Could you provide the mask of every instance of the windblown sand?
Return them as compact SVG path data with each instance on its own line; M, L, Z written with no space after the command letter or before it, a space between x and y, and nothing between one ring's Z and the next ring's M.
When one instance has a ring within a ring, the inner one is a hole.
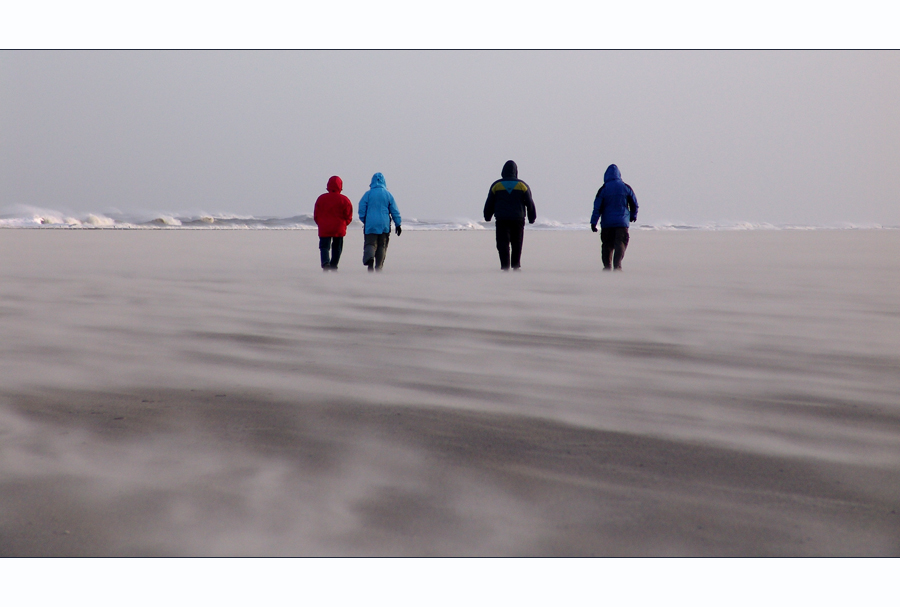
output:
M384 273L370 275L361 264L361 234L349 235L338 273L321 272L314 231L223 231L1 230L0 252L0 556L301 555L900 556L900 231L633 232L622 273L600 272L598 236L588 232L526 231L522 273L500 273L492 232L408 232L391 240Z

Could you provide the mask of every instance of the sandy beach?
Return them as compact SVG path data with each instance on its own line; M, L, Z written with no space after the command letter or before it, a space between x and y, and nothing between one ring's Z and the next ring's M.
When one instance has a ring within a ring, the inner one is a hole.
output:
M900 230L634 231L621 274L600 271L598 236L586 231L527 230L521 272L501 273L491 231L408 231L391 239L384 272L370 275L361 264L361 235L348 234L339 272L321 272L315 231L5 229L0 238L0 556L900 556Z

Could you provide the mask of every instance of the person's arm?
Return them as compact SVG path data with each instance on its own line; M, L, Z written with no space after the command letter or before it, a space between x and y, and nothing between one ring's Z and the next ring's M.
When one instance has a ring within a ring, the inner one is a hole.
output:
M637 218L638 209L638 205L637 201L636 196L630 186L628 186L628 196L627 201L630 217L630 222L635 222Z
M487 197L484 208L483 212L484 220L487 222L491 221L494 214L495 207L495 203L493 190L493 186L492 186Z
M602 198L601 194L603 190L602 186L598 191L595 197L593 205L593 211L591 216L590 223L592 231L597 231L596 227L602 212Z
M358 207L358 215L361 222L365 225L367 210L368 202L368 198L369 192L367 191L363 196L360 201Z
M394 222L395 226L395 232L398 237L401 233L401 224L402 220L397 206L393 197L391 193L387 192L389 199L389 211L390 215Z
M525 194L526 200L526 208L528 219L529 224L533 224L536 219L536 209L534 204L530 187L526 185L526 190Z
M344 205L344 216L343 218L346 225L350 225L353 219L353 211L352 202L345 196L343 197Z
M399 226L402 221L398 208L392 195L390 192L386 192L389 198L389 212L391 217L395 224Z
M314 213L313 215L314 221L318 226L320 214L320 206L319 199L317 199L314 206Z

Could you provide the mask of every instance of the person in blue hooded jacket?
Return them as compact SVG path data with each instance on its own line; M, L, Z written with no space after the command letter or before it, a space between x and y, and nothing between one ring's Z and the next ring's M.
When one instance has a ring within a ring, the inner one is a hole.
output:
M370 190L365 193L358 204L358 214L361 221L364 225L364 247L363 264L367 266L370 272L376 270L381 271L387 250L391 228L391 221L393 220L397 236L401 235L401 217L392 194L387 190L384 176L380 172L373 175L370 185Z
M601 226L600 233L603 270L622 270L621 265L629 240L628 225L637 220L638 206L637 199L631 187L622 181L620 172L616 164L611 164L606 170L603 184L595 196L590 224L593 232L597 232L598 218Z
M536 211L530 187L523 181L518 179L516 162L508 159L501 171L501 179L492 183L484 206L483 215L487 223L495 216L496 242L502 270L507 271L511 268L519 271L526 215L532 225L536 219Z

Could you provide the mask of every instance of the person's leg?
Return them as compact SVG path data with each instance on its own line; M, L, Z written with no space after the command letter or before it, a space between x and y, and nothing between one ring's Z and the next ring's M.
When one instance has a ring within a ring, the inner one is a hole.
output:
M629 239L628 228L617 228L615 236L613 265L615 270L622 270L621 265Z
M496 244L499 255L502 270L508 270L510 266L510 234L508 221L503 220L495 220L496 236Z
M368 266L369 271L374 271L374 266L375 254L377 246L377 242L378 234L364 234L364 245L363 264Z
M331 259L330 264L331 268L336 270L341 256L344 237L333 237L331 247Z
M522 248L524 233L525 220L524 219L519 222L510 222L511 263L511 267L515 270L519 270L520 266Z
M320 237L319 239L320 259L322 268L327 269L330 262L330 250L332 243L332 237Z
M390 234L382 234L378 235L377 244L377 248L375 254L375 269L379 271L382 269L388 246Z
M611 259L614 248L615 228L601 228L600 237L601 235L601 257L604 270L611 270Z

